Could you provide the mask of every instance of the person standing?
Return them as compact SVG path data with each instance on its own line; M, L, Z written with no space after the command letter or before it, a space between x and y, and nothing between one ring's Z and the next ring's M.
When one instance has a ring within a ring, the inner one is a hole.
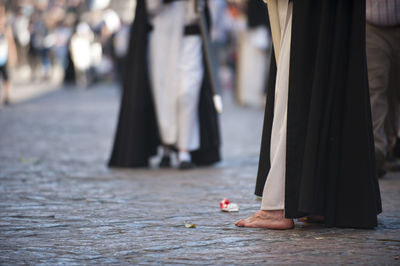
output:
M10 103L10 98L11 82L8 70L8 65L15 66L17 61L17 56L16 47L11 27L7 24L6 15L6 10L4 5L0 2L0 73L2 81L3 92L0 98L0 106L3 102L6 106Z
M159 146L163 146L163 157L160 163L161 167L171 166L170 154L171 150L178 150L179 169L189 169L197 165L207 165L220 161L220 155L219 148L220 144L217 113L213 104L209 76L204 70L202 44L193 1L147 0L138 0L135 18L131 31L131 37L127 59L126 74L123 80L123 93L118 126L109 165L120 167L141 167L148 166L149 158L156 154Z
M289 229L294 227L294 219L304 217L316 217L328 227L372 228L377 226L377 216L381 211L380 191L376 173L368 85L365 45L365 1L331 0L304 0L300 1L278 0L267 0L268 4L274 47L274 60L271 71L276 76L275 85L269 87L268 92L258 174L255 193L262 197L261 209L249 218L237 221L236 225L240 227L255 227L271 229Z
M400 122L400 16L400 0L386 0L382 1L372 0L367 0L366 3L366 43L370 92L375 145L375 152L377 164L378 175L382 177L385 173L383 166L388 153L393 149L396 143L396 139L400 137L398 129Z
M76 31L72 36L70 42L70 48L69 46L72 62L74 67L74 71L76 78L76 83L82 88L87 88L90 84L92 80L91 79L90 70L93 65L93 56L95 49L93 49L94 36L93 32L88 23L84 22L80 22L76 27Z

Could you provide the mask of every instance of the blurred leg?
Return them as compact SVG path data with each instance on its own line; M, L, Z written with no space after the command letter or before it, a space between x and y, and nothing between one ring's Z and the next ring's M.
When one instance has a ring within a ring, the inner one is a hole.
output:
M7 66L5 65L0 67L0 72L2 83L2 91L0 99L0 103L9 104L10 98L11 81L10 81L8 73Z
M200 145L200 138L198 112L198 107L201 85L202 85L204 70L203 65L202 44L200 36L186 36L183 40L183 45L179 70L181 79L178 97L178 145L179 150L188 152L198 149Z
M366 31L366 45L368 68L372 116L375 146L378 171L381 171L388 148L388 140L385 128L385 124L387 119L389 107L388 98L388 93L389 77L391 62L391 56L390 47L384 37L379 28L371 25L367 24Z
M3 101L5 104L9 104L10 102L10 95L11 83L8 79L8 81L3 82L3 91L4 89L3 96Z

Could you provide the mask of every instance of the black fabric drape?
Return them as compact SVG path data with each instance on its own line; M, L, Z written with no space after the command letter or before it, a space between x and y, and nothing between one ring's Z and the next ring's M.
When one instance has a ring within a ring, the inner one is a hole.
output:
M157 123L154 105L149 78L147 57L148 53L148 34L151 29L148 18L145 0L138 0L136 10L134 23L131 28L129 50L127 57L125 75L123 79L123 91L119 117L113 148L109 162L109 166L118 167L144 167L148 166L148 161L150 157L156 154L157 148L161 143ZM217 113L212 102L212 98L211 91L209 87L209 77L204 75L199 104L200 138L200 149L192 153L192 161L199 165L205 165L214 163L220 161L220 139Z
M272 46L271 53L271 58L269 76L267 91L266 96L266 103L264 117L261 146L260 151L260 155L258 169L258 174L256 182L255 195L262 196L266 180L269 170L271 166L270 161L270 156L271 138L273 119L274 114L275 92L275 86L276 80L277 68L274 50Z
M138 167L147 166L149 157L156 153L157 145L159 142L158 131L150 88L147 59L148 47L148 38L149 26L147 16L146 5L144 0L139 0L136 7L135 20L131 27L129 48L127 58L126 73L123 79L123 91L121 104L118 124L113 148L109 164L110 166L129 167Z
M257 1L252 0L248 1L246 14L247 16L247 23L249 28L254 28L259 26L263 26L263 25L269 28L268 9L267 11L266 4L261 1Z
M381 212L380 194L376 173L366 64L365 41L365 1L331 0L303 0L293 2L293 14L289 88L286 161L285 214L289 219L311 214L324 215L326 226L370 228L377 226L377 214ZM262 145L259 168L256 190L256 195L261 195L269 169L269 145L273 114L273 102L268 102L274 95L274 88L269 87Z

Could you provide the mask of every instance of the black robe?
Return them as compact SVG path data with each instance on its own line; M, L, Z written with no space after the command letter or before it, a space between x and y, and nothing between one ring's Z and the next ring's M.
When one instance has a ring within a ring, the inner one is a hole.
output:
M249 28L255 28L259 26L264 26L268 28L269 29L270 28L268 16L268 11L265 4L261 1L248 1L247 10L246 9L247 24Z
M308 215L323 215L327 226L365 228L374 228L377 224L377 216L381 211L381 201L376 172L366 62L365 39L365 1L359 0L294 0L293 5L293 13L288 106L285 195L285 217L296 218ZM259 166L255 194L261 196L270 167L270 142L274 108L275 80L271 81L268 90ZM274 59L271 70L271 77L276 77L276 63Z
M161 143L157 123L148 69L148 36L151 29L147 12L145 0L138 0L135 14L135 19L131 29L129 49L126 64L126 74L122 83L123 91L118 124L111 156L108 166L117 167L147 167L149 158L157 153L157 148ZM220 139L218 117L213 103L209 76L205 74L203 80L200 96L199 107L200 137L200 148L191 153L193 162L199 165L208 165L220 161Z

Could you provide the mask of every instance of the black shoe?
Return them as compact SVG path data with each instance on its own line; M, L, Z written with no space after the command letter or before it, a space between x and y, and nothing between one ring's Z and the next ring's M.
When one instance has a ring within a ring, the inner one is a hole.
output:
M163 156L161 161L160 162L159 167L162 168L169 168L171 165L171 160L170 156Z
M195 168L195 164L190 161L182 161L181 163L180 161L179 168L179 169L184 170L192 169Z
M8 98L7 97L4 101L4 105L8 106L9 104L10 106L10 102Z

